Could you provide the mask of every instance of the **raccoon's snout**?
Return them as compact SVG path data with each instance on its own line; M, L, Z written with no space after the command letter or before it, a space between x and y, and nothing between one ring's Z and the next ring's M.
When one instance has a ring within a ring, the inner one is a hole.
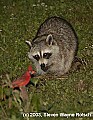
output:
M40 65L42 70L45 71L45 64L43 63Z
M41 68L45 73L52 65L53 67L53 62L52 64L48 66L43 63L39 66L41 66Z
M42 70L45 72L48 70L48 66L47 66L43 63L40 65Z

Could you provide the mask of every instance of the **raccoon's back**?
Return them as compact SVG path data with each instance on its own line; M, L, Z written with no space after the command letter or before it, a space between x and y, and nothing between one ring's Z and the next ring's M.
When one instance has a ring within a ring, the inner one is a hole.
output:
M78 41L77 40L77 36L73 28L70 23L68 23L65 19L58 17L52 17L47 19L41 24L41 25L38 30L36 37L37 35L37 37L45 35L46 36L50 34L52 34L53 37L56 41L58 45L62 47L62 45L67 49L71 49L75 50L77 49L77 45Z
M41 36L41 35L53 33L57 35L66 35L67 37L67 34L71 35L75 34L74 35L76 38L76 34L73 28L70 23L68 23L65 19L58 17L53 17L46 19L40 26L37 33L37 36Z

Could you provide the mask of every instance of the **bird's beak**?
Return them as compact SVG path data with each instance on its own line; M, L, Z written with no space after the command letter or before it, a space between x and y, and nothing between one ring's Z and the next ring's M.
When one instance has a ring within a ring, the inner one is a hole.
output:
M32 75L36 73L35 71L30 71L31 76Z

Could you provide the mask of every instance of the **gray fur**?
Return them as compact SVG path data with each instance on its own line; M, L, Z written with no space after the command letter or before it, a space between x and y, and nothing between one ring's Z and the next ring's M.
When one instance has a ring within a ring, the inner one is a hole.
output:
M77 48L77 36L74 30L70 24L65 20L58 17L52 17L48 19L47 19L39 28L35 38L33 39L31 43L27 41L26 41L29 45L31 48L29 53L28 51L28 56L34 64L36 68L37 74L41 75L43 74L50 73L50 74L52 73L56 75L62 75L68 72L71 66L73 60L76 54ZM45 59L43 55L45 53L53 54L49 57L49 59ZM45 64L45 68L46 69L42 70L40 65L44 63ZM34 59L33 56L35 55L39 55L39 60Z

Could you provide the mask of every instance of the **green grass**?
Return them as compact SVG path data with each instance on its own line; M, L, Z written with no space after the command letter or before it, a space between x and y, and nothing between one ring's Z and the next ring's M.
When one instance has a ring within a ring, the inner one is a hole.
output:
M21 112L37 112L44 113L42 112L55 113L84 113L93 112L93 0L81 0L83 1L75 0L20 0L0 0L0 120L19 120L23 119ZM71 73L67 77L62 80L56 80L58 79L52 80L41 80L33 79L34 85L30 84L27 86L29 99L25 104L20 98L20 94L19 90L15 91L8 87L8 84L13 80L19 76L21 76L24 71L26 71L27 67L31 63L27 57L28 47L25 43L25 40L33 39L39 26L46 18L51 16L58 16L63 17L72 24L78 36L79 40L79 44L78 55L86 64L86 66L82 66L80 70ZM91 119L86 117L85 118L68 118L72 120L86 120ZM67 118L54 117L49 118L55 120L59 119L63 120ZM29 118L25 118L25 120L29 120ZM36 119L41 120L41 117ZM32 120L37 118L30 118ZM43 120L48 118L42 118Z

